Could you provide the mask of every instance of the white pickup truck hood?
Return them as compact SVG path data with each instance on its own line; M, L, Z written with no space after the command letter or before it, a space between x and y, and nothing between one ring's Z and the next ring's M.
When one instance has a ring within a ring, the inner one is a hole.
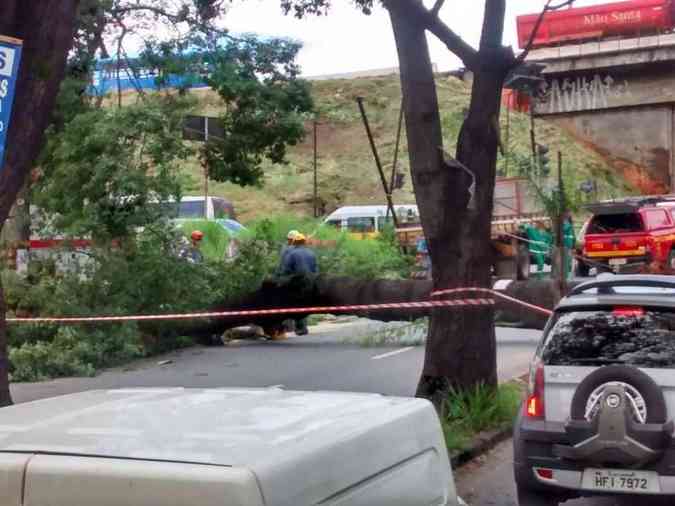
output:
M0 409L0 504L11 506L231 506L336 504L444 505L447 498L456 496L440 426L434 408L426 401L365 394L292 392L279 389L235 389L193 390L174 388L95 391L49 399Z

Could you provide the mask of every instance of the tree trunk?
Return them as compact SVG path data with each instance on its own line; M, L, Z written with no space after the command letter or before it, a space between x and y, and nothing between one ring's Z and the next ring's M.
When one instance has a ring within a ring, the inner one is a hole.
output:
M319 276L312 287L303 290L291 285L280 285L273 281L265 282L261 288L237 300L226 301L208 310L212 311L224 311L327 306L346 306L428 301L432 286L432 282L413 280L364 280ZM275 327L291 317L287 314L261 317L252 316L232 317L209 320L198 320L171 323L169 327L173 332L194 337L207 337L218 335L234 327L253 324L265 327ZM520 300L552 309L555 303L552 297L550 281L531 280L511 283L504 293ZM519 324L524 327L542 329L547 321L546 317L517 305L498 299L495 306L505 321ZM431 315L429 307L412 310L405 308L371 310L352 310L339 314L350 314L381 321L405 321ZM142 331L149 334L158 335L168 326L147 322L141 324ZM446 313L456 313L462 309L455 308L442 310Z
M48 125L65 68L66 58L73 41L73 30L78 0L3 0L2 11L0 18L0 34L24 40L23 52L11 122L4 165L0 170L0 230L4 224L18 193L24 184L44 141L44 132ZM0 406L11 403L8 384L7 351L4 312L4 299L0 290Z
M433 285L435 289L462 287L490 287L491 263L490 233L498 141L497 123L499 117L501 90L506 71L504 65L493 65L502 54L501 47L501 31L493 34L500 41L499 50L490 51L490 37L481 42L481 55L494 53L494 58L481 63L475 74L470 111L459 138L457 158L474 173L476 180L475 207L468 209L471 178L462 170L444 163L441 152L442 132L435 83L423 24L411 19L403 2L389 1L386 5L390 13L398 51L412 178L433 267ZM431 399L438 407L450 388L467 388L480 383L496 385L496 349L492 307L477 307L456 311L434 310L427 341L424 366L417 394ZM487 21L487 17L496 2L488 0L484 31L494 31L500 20Z
M209 309L213 311L223 311L328 306L343 306L428 301L432 283L425 281L403 280L363 280L318 276L311 285L300 286L294 281L288 284L279 284L273 280L265 281L260 289L237 300L225 301L217 306ZM280 325L283 321L298 315L276 315L264 317L254 316L231 317L223 319L188 321L184 323L177 322L171 325L172 331L209 341L211 336L218 335L231 328L244 325L253 324L266 328L272 328ZM400 309L356 310L340 314L350 314L382 321L402 321L424 317L430 315L427 308L414 310L399 308ZM146 323L141 325L144 332L156 335L158 330L164 327L151 323Z
M7 329L5 315L6 309L1 276L0 278L0 407L6 406L12 404L11 396L10 394L8 376L9 378L9 362L7 352ZM7 380L3 382L2 378L7 378Z

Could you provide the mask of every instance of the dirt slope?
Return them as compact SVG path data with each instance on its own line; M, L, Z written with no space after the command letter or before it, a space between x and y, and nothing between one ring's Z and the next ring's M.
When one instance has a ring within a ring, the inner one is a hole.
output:
M313 82L313 93L319 113L318 140L319 161L318 166L319 196L327 213L345 204L384 204L384 195L355 99L358 95L364 97L367 111L387 175L391 172L400 102L400 84L397 76ZM243 188L230 184L209 182L210 193L232 199L243 221L275 213L312 215L313 186L311 122L307 122L305 142L291 149L288 165L267 166L264 186L257 188ZM554 125L537 121L537 138L551 147L551 165L555 165L555 151L562 150L565 161L564 169L567 188L577 188L582 181L593 179L599 183L599 197L619 196L631 191L624 181L620 180L603 159ZM447 150L453 154L457 135L469 100L470 86L454 77L438 76L437 83ZM529 155L529 116L511 112L508 123L505 111L502 115L502 136L510 151L522 157ZM399 166L406 174L404 188L395 192L395 203L414 203L404 134L402 141ZM216 115L223 110L216 94L209 90L193 90L199 100L199 113ZM199 165L194 160L185 167L190 176L185 187L187 194L200 194L204 186ZM508 175L516 175L516 165L501 158L500 165Z

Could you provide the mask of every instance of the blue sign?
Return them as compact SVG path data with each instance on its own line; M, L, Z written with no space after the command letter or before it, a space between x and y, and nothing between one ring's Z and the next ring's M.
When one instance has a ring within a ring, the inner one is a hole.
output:
M15 91L21 54L22 44L21 40L0 35L0 171L2 170L4 159L7 134L9 127L12 107Z

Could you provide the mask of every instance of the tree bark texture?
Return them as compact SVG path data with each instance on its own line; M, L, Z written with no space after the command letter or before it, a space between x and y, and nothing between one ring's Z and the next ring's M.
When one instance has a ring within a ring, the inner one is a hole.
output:
M475 74L469 114L461 130L456 157L476 176L475 206L468 208L471 177L464 171L444 162L442 156L442 131L434 78L425 33L425 25L408 16L407 2L391 0L386 3L392 22L399 58L412 178L433 267L433 284L435 289L462 287L490 287L492 253L490 245L490 233L498 142L498 123L502 85L508 70L503 60L504 52L501 43L504 4L503 0L488 0L481 49L473 70ZM417 394L432 399L438 406L450 388L467 388L480 383L496 385L496 351L493 308L477 307L458 311L433 310L426 348L424 366Z
M8 138L4 165L0 171L0 228L2 228L19 191L23 187L42 146L45 130L49 124L59 87L64 75L67 54L72 45L75 16L78 0L3 0L0 12L0 34L24 40L23 52ZM11 403L8 383L4 301L0 290L0 406Z

